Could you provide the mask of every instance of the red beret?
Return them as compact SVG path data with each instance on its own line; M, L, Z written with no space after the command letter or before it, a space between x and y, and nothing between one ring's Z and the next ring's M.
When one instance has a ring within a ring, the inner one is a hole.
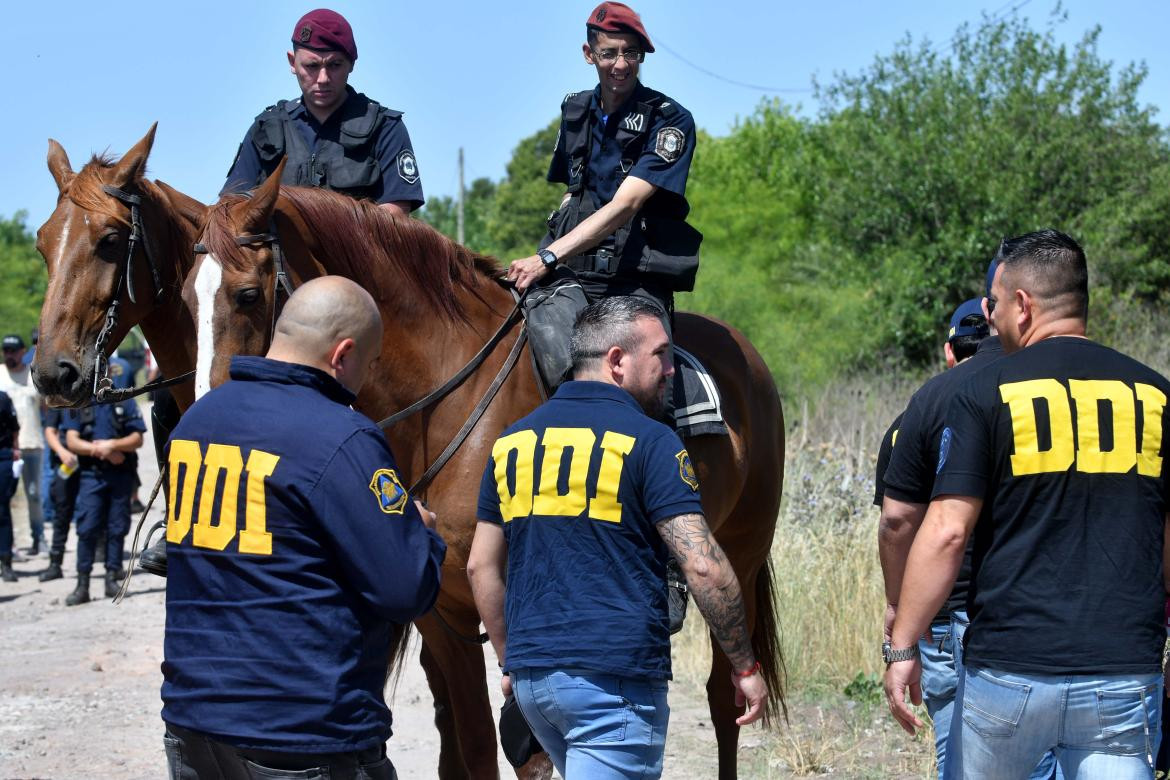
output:
M591 13L587 21L587 26L606 32L617 33L631 32L636 34L643 40L645 52L650 53L655 51L638 14L625 4L618 2L602 2Z
M292 35L293 45L320 51L336 51L344 54L354 63L357 58L357 50L351 27L344 17L330 9L317 9L307 13L297 22Z

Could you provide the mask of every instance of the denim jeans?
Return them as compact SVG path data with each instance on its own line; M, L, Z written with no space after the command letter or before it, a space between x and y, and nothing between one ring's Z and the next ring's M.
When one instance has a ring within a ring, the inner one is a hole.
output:
M963 642L969 623L966 611L956 611L952 613L951 630L954 662L958 684L956 696L956 705L961 712L964 682ZM962 718L952 718L948 739L948 749L951 757L949 765L956 768L954 772L949 770L942 776L944 780L954 780L962 775L957 769L962 765L962 751L961 736ZM1028 780L1064 780L1065 776L1059 765L1053 752L1049 749L1036 765L1030 775Z
M578 780L637 778L658 778L661 774L669 712L666 681L624 677L578 669L555 670L533 669L516 669L510 671L515 697L533 732L562 777Z
M42 448L21 450L23 465L21 476L21 481L27 502L27 508L29 520L31 539L35 544L43 540L44 525L42 511L42 493L41 489L42 473Z
M958 682L955 670L952 633L950 623L934 623L930 629L930 641L919 639L919 646L922 670L921 677L921 687L924 703L933 722L937 764L940 780L942 780L945 766L947 745Z
M384 745L349 753L319 754L271 751L233 747L206 734L167 724L164 736L164 745L171 780L202 780L206 778L219 778L223 780L397 780L396 771L386 754Z
M1153 778L1153 761L1160 737L1162 675L1026 675L969 666L964 669L961 736L961 755L963 778L1023 777L1046 750L1052 749L1064 775L1082 780L1093 777L1108 780Z
M47 525L52 526L55 516L54 506L51 495L51 486L56 473L56 468L53 464L53 459L50 455L51 451L46 448L43 452L41 473L40 488L42 516L42 522Z

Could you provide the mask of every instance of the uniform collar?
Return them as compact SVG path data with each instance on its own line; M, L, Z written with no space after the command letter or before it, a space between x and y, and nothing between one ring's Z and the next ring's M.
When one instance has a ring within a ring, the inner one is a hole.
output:
M264 381L284 384L305 386L317 391L331 400L346 406L351 406L357 396L328 374L313 367L254 356L236 356L231 359L230 376L232 380L249 381Z
M285 103L285 108L291 117L308 120L318 124L327 124L340 119L345 115L345 109L356 98L358 94L352 85L346 84L346 98L340 106L331 113L325 123L319 123L316 118L307 109L304 104L303 96L294 100Z
M618 109L608 116L611 117L622 117L631 112L636 105L644 99L645 93L649 91L640 81L639 79L634 90L624 103L620 105ZM593 96L591 102L591 107L594 112L599 118L606 115L603 112L600 96L600 83L593 89Z
M563 383L552 396L556 400L608 400L627 404L643 414L642 406L626 391L615 385L600 381L586 380L575 380Z

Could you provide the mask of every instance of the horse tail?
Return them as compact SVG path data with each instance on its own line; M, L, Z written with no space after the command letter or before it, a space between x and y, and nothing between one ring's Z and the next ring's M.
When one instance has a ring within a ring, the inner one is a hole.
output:
M404 624L392 624L391 631L390 654L388 659L384 684L391 686L391 692L395 689L400 679L404 667L411 634L411 623Z
M788 712L785 694L787 679L787 672L782 652L779 631L779 621L773 584L774 574L772 561L770 555L757 574L755 588L755 618L751 641L753 652L761 667L761 671L770 693L763 720L766 727L774 725L781 714L788 723Z

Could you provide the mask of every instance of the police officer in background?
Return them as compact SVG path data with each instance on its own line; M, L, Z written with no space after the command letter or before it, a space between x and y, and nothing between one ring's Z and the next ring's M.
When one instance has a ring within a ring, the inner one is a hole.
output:
M374 300L354 282L331 275L304 283L283 307L267 357L235 357L230 365L231 380L206 395L183 415L167 446L171 491L167 533L169 569L162 695L171 778L329 777L338 780L392 780L396 773L384 750L393 722L383 694L389 658L402 626L430 609L437 597L446 545L434 530L435 516L408 498L381 429L350 407L381 347L381 319Z
M62 422L67 416L76 415L76 411L57 408L48 408L43 417L45 439L49 454L48 459L52 475L48 491L52 507L51 513L53 534L49 552L50 560L49 566L38 576L41 583L63 578L62 564L69 530L73 518L80 479L78 456L68 448L62 440Z
M704 519L696 475L680 438L656 419L672 370L668 341L656 304L634 296L614 296L591 305L579 315L573 334L574 380L561 385L552 399L507 429L494 445L482 479L468 573L476 605L505 671L504 694L512 693L536 736L563 777L657 777L661 771L668 717L667 686L671 671L666 595L661 585L668 558L678 559L697 605L733 669L731 679L710 683L735 686L737 702L748 709L736 722L742 726L763 717L768 688L753 654L738 579Z
M17 437L19 430L19 423L13 403L6 393L0 390L0 579L5 582L17 582L17 577L12 568L13 530L10 501L16 488L16 478L13 474L13 465L14 455L19 453L17 446Z
M289 158L282 177L282 184L324 188L375 201L394 214L406 215L424 203L418 166L401 112L386 108L350 87L347 82L359 55L351 27L343 16L326 8L307 12L294 26L288 62L302 93L298 99L280 101L257 116L240 146L220 195L251 190L274 172L282 157Z
M638 14L620 2L602 2L587 19L584 60L596 69L599 81L594 89L568 95L562 104L560 129L547 180L567 185L560 209L550 219L550 242L532 256L512 261L506 275L520 290L559 279L567 268L579 280L590 302L609 295L636 295L654 300L666 315L673 307L673 292L693 289L701 235L684 222L690 209L684 192L695 145L695 123L690 113L672 98L643 86L637 77L642 61L655 50ZM669 317L663 317L669 334Z
M146 426L133 399L112 404L102 404L84 408L73 414L66 415L57 431L65 433L66 447L78 456L80 475L74 515L77 532L77 585L65 602L68 607L90 602L89 582L98 541L104 530L106 535L105 566L105 595L110 598L117 594L119 580L125 575L122 566L124 541L130 526L130 501L134 489L138 450L142 445Z

